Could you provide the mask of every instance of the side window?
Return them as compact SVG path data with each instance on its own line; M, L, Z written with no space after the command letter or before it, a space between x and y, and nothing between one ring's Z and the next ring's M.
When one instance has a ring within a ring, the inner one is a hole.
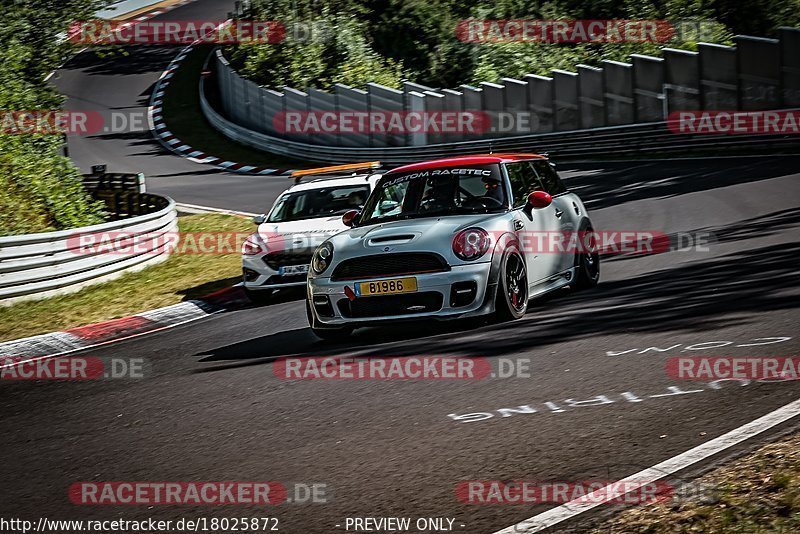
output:
M545 191L554 196L563 193L567 192L567 188L560 179L554 168L546 161L537 161L532 163L533 167L536 171Z
M372 212L368 214L368 218L378 218L396 215L402 212L402 207L401 203L404 198L410 183L409 180L382 188L378 193L378 200Z
M527 197L529 193L540 188L536 174L528 162L515 163L507 164L506 167L511 185L513 200L513 206L517 208L525 205L527 201Z

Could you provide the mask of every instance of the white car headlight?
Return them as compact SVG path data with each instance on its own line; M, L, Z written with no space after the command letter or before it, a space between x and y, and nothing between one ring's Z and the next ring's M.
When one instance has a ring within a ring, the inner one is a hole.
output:
M312 271L316 274L322 274L332 262L333 256L333 246L330 242L326 241L316 249L312 258L311 265Z
M256 232L248 236L243 243L241 251L242 255L256 255L261 253L266 252L266 248L263 243L257 231Z

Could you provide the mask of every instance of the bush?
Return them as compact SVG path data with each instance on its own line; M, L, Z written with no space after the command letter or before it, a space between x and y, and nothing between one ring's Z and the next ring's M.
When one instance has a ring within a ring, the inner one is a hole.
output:
M326 38L305 43L290 37L277 44L259 43L228 47L226 53L235 68L243 75L259 84L278 89L284 85L298 88L315 87L321 89L330 89L337 83L353 86L362 86L371 81L392 87L399 87L403 76L402 65L398 62L381 56L373 50L363 23L341 12L334 14L326 7L319 13L310 13L308 18L298 15L284 15L279 19L290 31L296 21L324 29ZM268 9L251 14L254 19L271 20L269 14L274 6L270 5Z
M261 20L278 20L288 27L294 22L324 21L332 23L333 42L298 43L290 38L280 44L230 47L227 53L244 75L261 85L278 88L283 85L327 89L337 82L358 86L370 80L396 87L403 78L434 87L454 87L463 83L495 82L502 77L519 77L525 74L546 74L555 68L571 70L578 64L598 65L605 59L626 61L631 53L658 55L662 46L694 50L697 43L690 41L659 43L556 44L524 43L473 44L459 41L455 32L459 21L467 18L488 19L661 19L675 21L694 19L713 23L712 35L702 40L729 45L735 33L771 36L779 25L800 24L800 0L758 0L745 6L738 0L625 0L618 2L603 0L478 0L253 0L248 17Z
M103 221L102 203L93 200L82 188L80 171L66 158L60 155L62 140L58 135L16 135L0 134L0 235L37 232L63 229L99 223ZM44 80L47 73L56 68L69 49L69 44L56 38L72 20L87 18L105 2L93 0L17 0L4 3L4 23L0 28L0 110L51 110L60 108L64 99Z

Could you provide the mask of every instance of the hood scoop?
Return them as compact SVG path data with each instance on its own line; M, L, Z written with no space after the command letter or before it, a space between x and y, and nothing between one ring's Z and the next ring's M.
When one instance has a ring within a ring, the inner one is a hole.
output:
M384 235L373 237L367 240L367 245L372 246L399 245L407 243L413 240L418 235L409 233L409 234Z

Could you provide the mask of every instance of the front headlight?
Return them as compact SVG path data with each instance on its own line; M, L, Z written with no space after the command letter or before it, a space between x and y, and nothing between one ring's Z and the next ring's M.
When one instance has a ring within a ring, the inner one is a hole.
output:
M480 228L469 228L460 232L454 237L452 245L453 251L458 258L467 261L472 261L481 257L488 251L491 241L488 233L484 230Z
M256 255L261 253L266 252L266 247L263 243L257 231L247 237L243 243L241 254L247 256Z
M317 249L312 257L311 266L312 271L316 274L322 274L332 262L333 256L333 245L327 241L320 245Z

